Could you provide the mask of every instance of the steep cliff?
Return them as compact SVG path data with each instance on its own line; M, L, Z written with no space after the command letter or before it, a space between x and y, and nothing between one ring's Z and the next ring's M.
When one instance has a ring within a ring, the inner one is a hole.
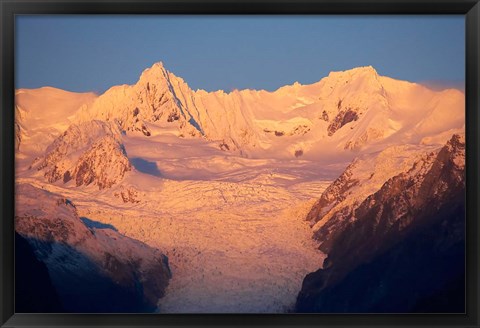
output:
M25 184L17 185L17 210L15 218L15 228L17 233L27 240L37 259L46 266L64 311L81 312L149 312L155 310L158 299L163 296L171 276L167 257L158 250L138 241L125 237L112 228L99 225L92 225L90 220L79 218L75 205L69 200L59 195Z
M464 136L454 135L445 146L416 160L410 168L391 177L375 192L347 205L339 206L325 219L325 200L331 198L334 191L338 191L337 201L348 198L348 186L370 182L355 179L352 173L342 175L314 206L308 217L314 222L325 220L315 233L315 237L320 243L320 249L328 254L322 269L308 275L305 279L297 301L297 312L367 312L386 311L405 312L426 310L420 304L422 299L427 299L436 293L446 293L447 285L462 288L452 291L454 295L445 306L456 311L462 308L464 291L460 280L464 273L464 238L465 182L464 178L465 156ZM428 312L442 311L439 305Z

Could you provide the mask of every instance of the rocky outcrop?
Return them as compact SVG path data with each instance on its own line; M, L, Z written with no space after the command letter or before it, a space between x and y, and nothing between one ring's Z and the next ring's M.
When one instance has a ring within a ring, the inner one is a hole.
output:
M332 121L327 128L328 136L332 136L335 132L344 126L348 123L358 120L359 116L358 111L348 107L344 109L339 108L339 112Z
M115 197L120 199L125 203L140 203L142 197L137 189L132 187L124 187L122 186L118 191L114 193Z
M76 186L87 185L93 183L97 185L99 189L109 188L114 184L123 179L125 173L131 170L131 165L127 157L123 146L110 136L105 136L94 143L79 159L71 175L69 170L64 173L63 181L68 183L68 177L74 178Z
M171 276L167 257L158 250L135 240L125 237L113 229L88 226L79 218L74 204L61 196L26 184L17 185L17 210L15 218L15 231L26 239L34 251L38 260L46 265L56 291L60 299L63 309L68 312L149 312L155 310L158 299L163 296Z
M359 180L354 177L352 171L356 165L356 161L354 161L344 171L322 194L319 200L314 205L306 218L312 226L324 218L327 213L333 208L345 200L348 191L359 183Z
M294 129L289 132L288 133L289 136L294 136L298 135L302 136L309 132L310 131L310 127L307 125L299 125L294 128Z
M20 148L21 143L23 138L22 131L20 125L16 122L14 123L15 139L15 149L17 152Z
M23 126L23 122L25 121L25 117L26 115L24 111L20 107L16 105L15 108L14 132L15 134L15 151L19 151L22 142L25 137L25 129Z
M306 277L297 301L297 312L374 312L378 311L407 312L423 308L417 304L442 289L444 285L455 285L454 280L462 276L464 268L463 258L465 191L464 169L465 161L465 142L462 136L454 135L448 143L438 151L417 161L409 168L389 179L375 192L366 196L363 200L338 207L315 233L315 237L320 243L320 249L328 254L322 269ZM317 222L321 221L327 198L334 195L334 190L339 190L353 180L351 176L344 175L325 193L309 214L309 219ZM455 309L461 307L458 303L462 297L456 297L446 306ZM349 197L344 188L339 197ZM455 290L454 295L464 295L462 290ZM433 278L438 272L443 272L440 277ZM398 281L405 283L408 287L403 287Z
M46 179L51 183L59 181L66 183L72 181L77 186L94 184L100 189L108 188L122 180L125 174L132 169L124 147L121 141L121 134L115 124L98 121L91 121L76 125L72 125L48 147L44 156L36 159L32 165L33 168L43 172Z

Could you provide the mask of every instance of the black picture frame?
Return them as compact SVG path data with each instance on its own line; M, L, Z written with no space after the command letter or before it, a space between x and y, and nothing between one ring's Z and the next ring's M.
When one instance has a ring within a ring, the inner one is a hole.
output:
M480 5L477 0L441 0L433 1L395 0L389 1L383 0L261 0L257 1L205 0L139 0L102 1L88 0L75 1L57 0L0 0L1 30L1 79L0 97L1 103L0 166L0 208L2 216L0 227L0 289L1 293L0 310L0 327L113 327L228 326L272 326L291 327L295 326L326 327L350 326L475 327L479 326L479 263L477 255L480 251L478 239L480 235L478 222L479 186L479 95ZM431 15L458 14L466 15L466 137L467 245L467 273L466 314L404 314L400 315L382 314L349 315L331 314L254 315L250 314L164 314L160 315L146 314L15 314L14 309L14 126L14 28L15 16L23 14L223 14L349 14L427 14Z

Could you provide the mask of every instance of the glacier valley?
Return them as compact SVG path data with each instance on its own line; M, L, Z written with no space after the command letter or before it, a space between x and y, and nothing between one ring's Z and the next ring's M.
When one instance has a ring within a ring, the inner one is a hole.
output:
M350 274L366 263L372 263L396 247L414 250L415 244L401 245L430 227L452 226L455 233L438 242L445 244L441 251L454 257L462 240L461 209L464 205L465 129L464 93L453 88L435 92L421 85L380 76L372 66L331 73L312 85L291 84L272 92L261 90L207 91L190 89L187 83L158 63L144 71L136 84L116 86L101 94L70 92L49 87L16 90L15 123L16 157L16 232L29 242L38 260L45 265L64 311L191 313L274 313L297 312L380 311L381 297L371 307L338 301L339 307L325 300L356 281ZM110 308L88 305L96 293L87 286L114 286L99 291L117 293L120 299L135 299L135 306L114 305ZM423 309L420 302L438 291L438 287L458 282L459 269L412 301L401 310ZM70 279L78 280L87 287L72 290ZM75 305L75 296L85 300L85 307ZM448 208L453 209L450 216L439 216ZM444 262L435 262L441 271ZM396 262L384 264L395 268Z

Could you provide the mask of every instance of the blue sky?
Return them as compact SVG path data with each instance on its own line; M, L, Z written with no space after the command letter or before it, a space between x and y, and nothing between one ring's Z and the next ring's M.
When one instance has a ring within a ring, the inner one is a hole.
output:
M359 66L373 65L381 75L439 86L462 86L465 74L465 53L464 16L71 16L18 16L16 22L16 88L33 88L51 86L77 92L92 91L100 93L114 85L135 83L143 70L158 61L163 61L166 67L176 75L184 78L193 89L226 90L250 88L271 90L298 81L303 84L313 83L335 70L344 70Z

